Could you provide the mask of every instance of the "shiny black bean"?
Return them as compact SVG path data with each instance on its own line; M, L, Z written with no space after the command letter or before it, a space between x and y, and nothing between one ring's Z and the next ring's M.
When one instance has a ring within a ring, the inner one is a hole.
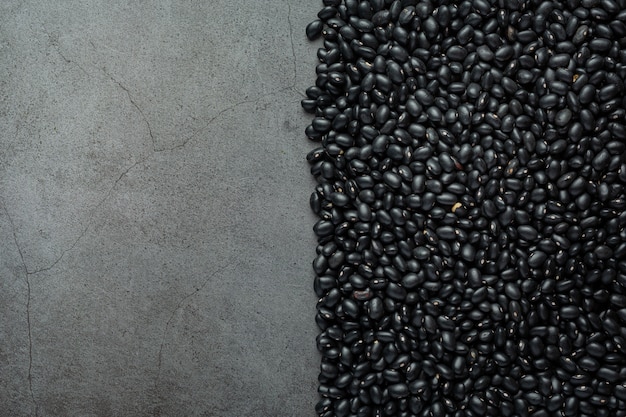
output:
M409 388L407 384L401 383L397 383L399 384L394 384L390 385L388 389L389 391L389 395L393 398L404 398L408 396L409 394Z
M607 167L608 164L610 159L610 153L605 149L601 150L597 155L595 155L592 161L592 165L595 170L600 171Z
M525 240L529 241L533 241L538 238L538 233L536 229L533 227L529 225L522 225L517 228L517 231L520 237Z
M322 33L323 27L323 22L320 20L315 20L308 24L306 28L306 35L309 40L314 40L320 37Z
M319 415L443 415L464 412L479 415L546 415L560 411L567 415L608 415L626 400L619 354L625 347L622 325L626 320L626 301L619 286L626 286L626 241L623 187L626 178L623 94L626 74L619 63L626 60L618 39L626 34L626 15L611 1L582 0L570 10L542 1L532 11L515 3L498 9L483 0L437 5L428 2L325 0L317 22L306 27L307 38L324 37L324 47L319 49L316 86L308 89L301 107L316 116L304 132L322 146L306 155L319 184L309 201L320 220L313 228L319 244L314 262L314 291L320 299L315 320L324 333L318 344L326 362L320 373Z
M555 116L555 124L560 127L562 127L568 124L572 117L572 111L567 108L560 110Z
M450 60L462 62L464 60L468 53L466 49L460 46L454 45L456 46L452 46L447 50L446 54Z

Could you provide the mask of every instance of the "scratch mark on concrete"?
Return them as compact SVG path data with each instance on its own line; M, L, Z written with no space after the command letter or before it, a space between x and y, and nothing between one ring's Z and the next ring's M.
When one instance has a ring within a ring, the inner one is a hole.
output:
M303 92L294 87L291 87L290 90L296 94L306 99L307 98L308 98Z
M118 54L128 55L128 52L126 51L121 51L110 46L106 44L102 44L103 47ZM97 52L99 51L99 47L98 49L95 44L92 40L89 40L89 42L93 50Z
M211 274L207 277L203 283L181 299L171 313L167 321L164 329L162 338L157 357L157 373L155 381L155 388L157 396L159 395L159 387L161 374L163 354L163 350L168 331L171 323L177 311L182 308L185 303L192 297L202 291L214 277L227 269L230 264L226 264L219 267Z

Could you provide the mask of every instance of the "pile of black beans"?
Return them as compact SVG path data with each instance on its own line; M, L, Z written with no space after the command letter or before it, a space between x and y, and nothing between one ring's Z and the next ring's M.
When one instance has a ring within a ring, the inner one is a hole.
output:
M319 218L313 229L318 239L314 288L319 297L316 320L321 330L316 343L322 355L317 410L318 416L485 416L524 417L573 416L626 417L626 93L626 0L573 0L551 1L515 0L324 0L317 19L305 28L309 40L323 38L315 85L307 89L302 108L315 115L305 134L321 145L306 156L318 183L309 203Z

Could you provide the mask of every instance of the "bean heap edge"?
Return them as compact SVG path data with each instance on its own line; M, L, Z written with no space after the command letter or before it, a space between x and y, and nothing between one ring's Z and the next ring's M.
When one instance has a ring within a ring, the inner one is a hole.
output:
M308 138L321 144L306 156L318 183L309 203L319 219L313 228L318 240L314 287L317 297L318 348L322 355L316 411L319 416L520 416L626 416L626 138L624 89L626 74L626 1L598 0L533 1L527 0L467 0L458 2L429 0L324 0L317 19L305 27L308 39L323 38L314 86L308 88L301 107L315 116L305 131Z

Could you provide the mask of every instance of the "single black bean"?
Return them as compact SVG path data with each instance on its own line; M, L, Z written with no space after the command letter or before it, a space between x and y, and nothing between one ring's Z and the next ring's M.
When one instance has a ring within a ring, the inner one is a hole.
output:
M447 50L446 54L448 58L454 61L458 61L460 62L464 60L468 53L466 49L460 46L454 45L456 46L452 46Z
M597 155L596 154L592 161L592 165L595 170L600 171L607 167L608 163L610 159L610 153L605 149L601 150Z
M399 384L393 384L389 386L389 395L393 398L404 398L408 396L409 394L409 388L407 384L401 383L397 383Z
M591 51L601 53L606 52L610 49L612 45L612 41L608 39L604 38L594 38L589 42L588 46Z
M309 40L314 40L320 37L324 26L322 21L320 20L315 20L308 24L306 28L306 35Z
M538 250L531 253L528 259L528 265L532 268L538 268L542 266L546 260L548 256L543 252Z
M399 188L402 183L402 181L401 177L397 174L393 172L389 171L388 171L383 174L383 179L385 183L386 184L392 188L396 189Z
M567 125L571 119L572 117L572 111L567 108L560 110L555 116L555 124L560 127Z
M533 227L529 225L522 225L517 228L517 229L519 236L523 239L529 241L533 241L538 238L538 234L537 230Z
M374 297L369 301L368 308L368 316L375 320L379 320L383 317L384 313L382 301L379 297Z
M440 204L451 206L453 206L458 200L458 198L453 194L449 192L444 192L436 196L436 201Z
M596 94L596 91L593 85L589 84L585 84L587 85L583 86L579 94L579 99L582 104L588 104L592 102L595 98Z

